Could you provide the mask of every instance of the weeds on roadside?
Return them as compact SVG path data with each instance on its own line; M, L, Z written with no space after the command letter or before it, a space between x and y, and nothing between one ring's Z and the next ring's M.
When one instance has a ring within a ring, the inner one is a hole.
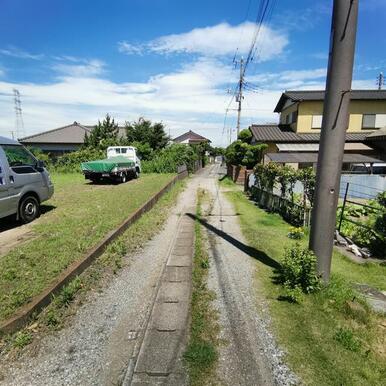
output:
M307 294L318 291L321 287L320 280L316 272L316 257L308 248L302 248L298 243L293 247L286 250L279 270L277 279L284 287L285 291L282 297L293 302L299 303L302 299L303 293Z
M211 303L215 298L215 294L207 288L207 283L208 269L210 265L209 258L205 248L205 243L202 232L201 224L196 219L195 230L195 244L193 274L192 278L193 286L191 305L191 319L190 337L187 349L184 354L184 358L189 370L190 385L202 385L209 384L214 377L213 373L218 356L217 348L219 328L217 321L218 316ZM201 216L201 204L207 193L199 189L196 215L199 219Z
M23 330L15 334L13 341L13 345L18 348L22 348L30 344L33 338L32 334L28 331Z
M334 339L338 342L345 348L350 351L357 352L361 349L361 345L360 341L355 338L354 333L350 329L344 328L339 328L335 334Z

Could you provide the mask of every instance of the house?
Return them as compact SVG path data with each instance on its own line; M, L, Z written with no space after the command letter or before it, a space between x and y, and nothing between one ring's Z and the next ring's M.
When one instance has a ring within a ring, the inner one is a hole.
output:
M325 91L285 91L281 96L274 111L280 114L279 124L259 125L249 126L253 137L251 143L266 143L268 147L264 158L265 162L278 162L284 164L290 164L295 167L303 167L315 165L317 161ZM382 127L386 126L386 90L352 90L349 110L350 114L345 146L344 169L349 169L353 163L372 163L386 161L385 142L385 134ZM376 135L378 130L383 135Z
M78 150L84 143L85 135L90 133L93 130L94 126L85 126L75 121L69 125L50 130L29 136L19 139L19 142L26 146L39 149L43 152L53 155L61 155L69 152ZM125 136L125 128L120 126L118 136Z
M212 142L208 139L190 130L190 131L187 132L173 139L173 143L191 144L210 143Z

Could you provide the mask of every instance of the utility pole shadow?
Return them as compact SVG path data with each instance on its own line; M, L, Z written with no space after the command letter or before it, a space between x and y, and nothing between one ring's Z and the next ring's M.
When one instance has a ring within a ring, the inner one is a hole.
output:
M202 219L191 213L186 213L186 215L195 220L199 221L199 223L205 227L210 231L222 238L237 248L251 257L272 268L275 270L279 270L281 267L280 263L270 257L265 253L247 245L241 242L225 232L208 223L208 222Z

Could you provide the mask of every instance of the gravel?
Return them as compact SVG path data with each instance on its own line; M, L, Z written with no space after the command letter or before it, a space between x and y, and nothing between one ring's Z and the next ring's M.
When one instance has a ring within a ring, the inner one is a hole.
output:
M221 332L220 339L227 342L220 346L220 354L217 374L225 385L293 385L298 383L298 379L285 364L283 351L279 348L270 330L270 320L267 306L259 293L259 284L256 278L260 263L246 253L244 247L247 247L241 231L238 218L233 207L219 190L214 178L206 184L214 200L212 209L207 222L217 229L208 228L209 252L211 256L211 263L209 277L209 288L216 292L217 298L214 305L219 310L219 322L221 326ZM215 170L212 177L217 176L220 170Z

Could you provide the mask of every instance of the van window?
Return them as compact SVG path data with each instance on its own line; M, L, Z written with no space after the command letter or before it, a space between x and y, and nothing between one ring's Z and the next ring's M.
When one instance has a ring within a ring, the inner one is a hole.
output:
M36 159L23 147L18 145L1 145L4 151L8 161L9 165L15 173L22 174L28 173L32 173L36 172L35 167L36 163Z

